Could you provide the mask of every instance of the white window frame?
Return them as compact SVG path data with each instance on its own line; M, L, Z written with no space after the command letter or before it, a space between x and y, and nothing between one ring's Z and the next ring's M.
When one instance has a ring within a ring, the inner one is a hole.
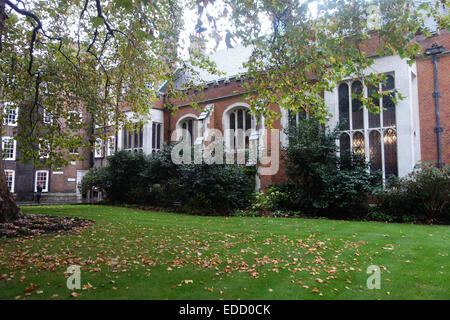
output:
M108 113L107 126L113 126L115 122L115 112L111 112L113 111L109 112Z
M70 115L74 114L75 116L75 114L79 116L79 120L78 122L74 122L75 124L80 125L82 123L83 119L83 114L81 112L74 110L68 112L68 117L69 119Z
M146 81L145 83L144 81L145 87L149 90L153 90L154 88L154 87L152 82Z
M7 173L12 173L12 174L11 177L12 175L11 187L9 188L11 193L14 193L15 187L15 170L8 169L4 170L5 172L5 177L8 184L8 177Z
M53 122L53 115L51 113L44 109L43 113L42 117L43 115L43 123L46 124L52 124Z
M102 139L98 138L97 137L95 141L94 152L94 157L97 158L103 158L103 143Z
M48 159L49 157L50 147L50 143L47 141L42 140L39 144L39 158L42 159ZM42 145L45 144L47 145L47 151L46 153L42 152Z
M46 177L45 184L45 186L43 186L42 192L48 192L49 180L49 171L47 170L36 170L35 175L34 191L37 192L38 174L41 173L45 173Z
M13 127L17 126L19 112L19 108L16 106L14 107L12 103L4 103L4 125L9 126L13 126ZM13 109L15 113L14 116L14 118L11 122L10 118L11 112Z
M3 138L2 136L2 152L4 156L5 154L5 141L8 140L13 140L12 146L13 148L13 156L11 157L6 157L2 159L5 160L16 160L16 147L17 141L12 137L8 136L4 136Z
M115 151L115 147L116 137L114 136L110 136L108 140L107 147L107 156L110 156L114 154L116 150Z

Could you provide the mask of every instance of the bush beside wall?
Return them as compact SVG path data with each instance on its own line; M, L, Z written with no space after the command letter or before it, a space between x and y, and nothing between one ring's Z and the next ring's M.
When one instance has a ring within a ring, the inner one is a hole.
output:
M450 166L439 169L430 164L419 167L407 177L402 179L393 179L382 189L380 172L369 172L368 165L356 154L343 154L337 155L338 149L336 145L337 131L331 131L314 119L300 121L299 126L288 130L290 142L284 157L288 178L286 182L271 186L266 192L254 193L255 169L237 165L175 165L171 159L171 147L166 147L160 152L147 156L141 152L133 153L121 150L108 158L109 165L102 168L93 168L86 174L79 188L85 194L96 188L104 192L108 201L123 204L140 204L165 207L171 207L175 204L181 204L185 210L201 214L228 214L233 213L237 216L266 216L281 217L310 216L344 219L361 219L393 222L450 223ZM377 201L375 207L370 208L367 200L370 195Z
M432 164L425 164L416 168L411 174L404 178L391 181L386 189L376 194L377 206L374 214L383 215L392 221L404 222L439 223L450 223L450 165L443 168L437 168Z
M338 155L339 150L336 144L338 137L338 130L331 130L316 119L312 118L300 121L298 126L288 129L289 144L284 157L288 181L274 186L268 191L273 193L277 190L278 196L273 199L272 209L300 212L305 215L338 218L349 218L364 217L368 212L367 198L381 182L380 172L370 172L364 160L356 154L344 154Z
M102 168L92 168L86 175L81 184L80 189L82 193L87 193L95 187L103 191L108 201L114 203L142 204L169 207L180 202L187 210L199 213L218 214L229 213L236 209L241 209L249 206L254 187L254 177L255 171L240 165L223 165L189 164L175 165L171 159L171 147L165 147L162 151L148 156L140 152L119 151L108 158L109 165Z

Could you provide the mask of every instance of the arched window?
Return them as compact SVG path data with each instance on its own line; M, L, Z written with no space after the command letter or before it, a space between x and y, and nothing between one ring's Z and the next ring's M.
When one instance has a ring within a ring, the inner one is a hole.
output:
M196 118L192 117L187 117L180 120L177 125L177 129L180 129L180 133L181 134L177 135L179 140L183 139L184 141L188 141L189 145L193 146L198 136L198 121Z
M345 83L344 83L339 86L339 121L342 126L343 131L344 130L349 130L350 128L349 111L349 86Z
M244 147L247 149L249 145L249 141L250 131L256 128L256 121L252 116L249 109L246 107L237 107L227 112L226 116L228 119L228 127L225 129L229 129L229 143L231 143L234 149L238 149Z

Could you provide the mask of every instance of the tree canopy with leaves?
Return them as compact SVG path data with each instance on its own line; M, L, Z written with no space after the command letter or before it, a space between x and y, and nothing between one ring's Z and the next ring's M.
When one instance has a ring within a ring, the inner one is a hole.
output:
M164 82L173 83L176 68L204 68L214 73L214 67L202 53L201 45L189 46L179 38L184 28L183 13L185 9L197 9L197 1L96 0L24 1L0 0L1 29L0 84L2 106L10 105L19 107L20 112L15 137L19 143L20 161L59 166L66 164L71 159L68 150L83 146L92 146L92 141L86 141L86 132L92 132L92 126L110 123L115 130L121 126L129 126L132 120L125 115L124 110L131 109L135 118L149 117L151 108L157 98L156 88ZM2 160L1 171L1 220L9 220L17 216L18 208L14 205L6 186ZM41 156L44 152L46 156L43 163Z
M280 0L273 1L261 0L222 0L225 4L211 20L225 19L233 26L230 30L233 39L253 48L253 53L245 64L248 70L246 76L252 81L246 81L249 103L253 112L263 115L267 123L281 116L268 106L277 105L296 113L304 110L312 115L324 120L328 117L323 96L324 91L331 91L338 82L349 77L361 78L367 86L374 85L377 89L380 82L384 80L384 75L364 72L373 65L375 57L367 52L367 44L369 39L376 39L380 41L376 49L376 56L397 55L411 62L421 54L421 47L414 39L417 34L431 35L424 21L434 19L440 29L449 29L448 0L425 1L413 0ZM371 98L358 97L371 112L379 111L373 99L393 92L379 92Z

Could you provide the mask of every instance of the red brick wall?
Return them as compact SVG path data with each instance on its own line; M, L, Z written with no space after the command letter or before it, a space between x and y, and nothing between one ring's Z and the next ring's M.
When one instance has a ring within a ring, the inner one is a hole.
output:
M430 58L417 61L418 83L419 109L421 140L421 155L423 163L431 161L437 162L437 145L436 134L434 130L436 126L435 101L431 94L434 92L434 83L433 66ZM441 98L439 99L440 107L440 124L444 131L441 134L442 159L444 163L450 164L450 149L449 145L450 139L450 77L450 55L447 54L440 57L438 64L439 91L441 92ZM450 50L450 33L446 33L433 37L426 39L418 39L424 49L429 47L434 43L444 46L446 50Z
M195 94L195 101L200 101L199 106L202 108L209 104L214 104L214 109L210 116L210 121L208 127L223 130L222 120L224 111L231 105L238 102L244 102L245 104L244 95L245 89L242 82L233 80L232 80L227 84L220 82L218 86L210 86L204 91ZM180 108L170 115L171 131L173 132L176 128L177 121L186 114L193 114L197 116L200 114L200 111L190 106L185 106L191 101L170 101L172 105ZM281 160L277 174L270 176L266 175L261 177L261 187L265 189L265 188L274 183L283 181L285 178ZM273 124L274 128L282 130L280 120L276 120ZM165 114L165 127L167 132L168 120L169 114ZM280 112L279 106L272 106L276 111ZM267 140L270 147L270 133ZM165 141L168 141L167 136ZM212 101L209 99L215 99Z

